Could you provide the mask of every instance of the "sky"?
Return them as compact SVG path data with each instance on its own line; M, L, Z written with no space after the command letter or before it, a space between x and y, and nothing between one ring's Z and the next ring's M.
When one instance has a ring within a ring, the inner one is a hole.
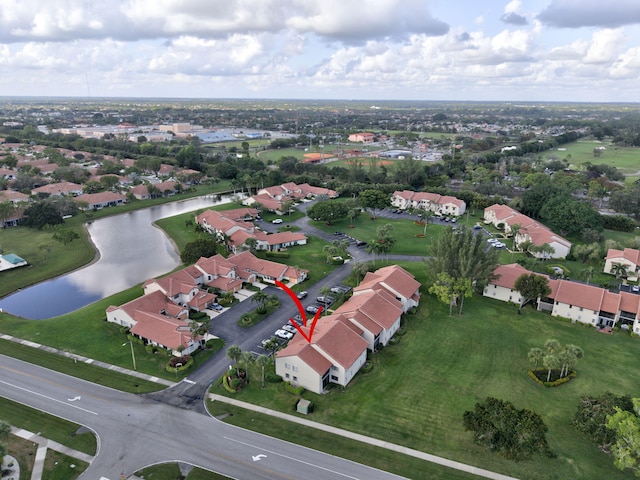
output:
M640 0L147 0L0 0L0 96L330 99L389 100L631 102L640 102Z

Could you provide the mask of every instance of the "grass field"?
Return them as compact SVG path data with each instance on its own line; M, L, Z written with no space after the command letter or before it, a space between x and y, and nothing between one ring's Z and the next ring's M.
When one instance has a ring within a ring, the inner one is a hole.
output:
M97 440L94 434L90 432L78 433L79 425L12 401L4 398L0 397L0 419L6 421L16 428L21 428L33 432L39 432L44 437L90 455L95 455L97 452Z
M379 217L375 220L371 220L369 214L365 212L360 215L354 223L354 228L350 228L350 219L334 222L330 227L322 222L309 222L314 226L328 233L339 231L363 241L367 241L377 238L377 228L386 224L390 224L394 227L390 235L396 239L396 243L389 254L418 255L427 255L428 246L433 244L441 234L444 228L451 227L432 224L427 225L425 238L419 238L415 235L425 232L424 226L416 225L412 219L391 219Z
M589 162L596 164L606 164L616 167L624 173L633 175L637 178L636 174L640 169L640 149L632 147L619 147L613 144L608 139L601 142L594 139L587 138L564 145L558 149L551 150L543 153L543 158L547 159L552 158L567 159L570 165L569 168L573 168L580 169L584 163ZM598 159L594 156L593 152L596 147L605 147L601 155Z
M579 478L584 479L622 479L630 476L614 468L611 457L601 452L570 425L582 395L599 395L608 390L618 394L637 394L640 389L640 378L631 373L640 354L640 342L627 334L603 335L592 328L572 324L529 309L517 316L515 307L478 296L466 301L463 317L448 317L448 307L425 294L417 314L406 318L408 332L398 343L373 356L373 372L357 375L348 388L320 396L306 392L303 396L313 401L316 407L311 419L523 479ZM549 428L547 439L557 459L540 458L520 463L510 462L475 445L462 425L463 412L488 395L510 401L518 408L528 408L540 414ZM542 346L548 337L582 346L586 356L577 364L578 377L567 385L551 389L540 387L527 377L527 352L533 347ZM295 397L285 392L282 384L270 384L266 390L261 390L258 380L234 397L291 413ZM419 265L407 265L423 283L427 276ZM215 393L225 394L220 387Z

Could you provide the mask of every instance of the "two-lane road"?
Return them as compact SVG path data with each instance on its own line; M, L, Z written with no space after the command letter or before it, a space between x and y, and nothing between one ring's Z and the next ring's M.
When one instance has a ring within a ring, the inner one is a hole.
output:
M401 478L394 475L330 455L232 426L192 410L180 408L135 395L125 393L0 355L0 396L10 399L88 427L95 432L99 440L99 450L93 462L80 478L91 480L107 479L118 480L122 472L127 476L139 469L150 464L175 461L187 463L234 478L251 479L351 479L384 480Z

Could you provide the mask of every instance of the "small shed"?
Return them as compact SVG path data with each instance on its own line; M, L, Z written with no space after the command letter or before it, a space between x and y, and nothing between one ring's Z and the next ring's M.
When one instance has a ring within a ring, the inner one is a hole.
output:
M300 399L297 404L296 409L297 412L306 415L312 412L312 402L308 400L302 399Z

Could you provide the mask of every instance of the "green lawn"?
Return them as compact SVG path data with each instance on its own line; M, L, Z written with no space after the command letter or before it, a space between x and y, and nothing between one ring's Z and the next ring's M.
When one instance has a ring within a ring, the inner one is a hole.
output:
M567 159L571 168L580 168L584 163L589 162L596 164L607 164L615 167L627 174L633 174L640 170L640 153L638 149L633 147L620 147L613 144L610 139L606 139L600 142L592 138L586 138L578 141L566 144L559 147L564 150L554 149L543 153L543 159L554 158ZM595 147L605 147L600 157L596 158L593 154Z
M78 433L79 425L12 401L4 398L0 396L0 420L3 420L15 427L24 429L33 432L40 432L40 435L74 449L94 456L97 452L97 440L94 434L90 432Z
M429 246L435 242L443 230L451 227L432 224L427 225L425 238L419 238L415 235L425 232L424 226L416 225L413 220L405 219L390 219L379 217L372 221L367 213L362 213L354 223L354 228L350 228L350 219L338 221L329 226L321 222L309 222L314 226L328 233L339 231L363 241L368 241L377 238L377 228L388 223L393 226L392 237L396 238L396 243L389 254L418 255L427 256Z
M584 479L621 479L630 477L614 468L611 457L601 452L570 425L581 396L600 394L607 390L620 394L636 395L640 388L640 378L630 373L637 363L640 347L638 339L621 332L611 336L603 335L592 328L575 325L529 309L517 316L515 307L477 296L466 301L463 317L448 317L448 307L425 294L418 313L407 317L408 332L397 345L387 347L373 357L374 367L370 373L357 375L345 391L337 389L322 397L308 392L302 396L313 401L316 407L311 419L523 479L579 478ZM507 461L473 444L470 434L462 428L462 414L488 395L513 402L516 407L532 409L541 415L549 428L548 439L557 459L540 458L519 463ZM541 388L527 377L529 348L541 346L549 338L582 346L586 355L577 365L578 377L567 385L552 389ZM263 392L257 380L234 397L291 413L296 398L283 390L283 384L270 384ZM422 282L426 276L421 268L407 264ZM224 394L223 388L215 388L216 393ZM260 378L256 370L251 378Z

